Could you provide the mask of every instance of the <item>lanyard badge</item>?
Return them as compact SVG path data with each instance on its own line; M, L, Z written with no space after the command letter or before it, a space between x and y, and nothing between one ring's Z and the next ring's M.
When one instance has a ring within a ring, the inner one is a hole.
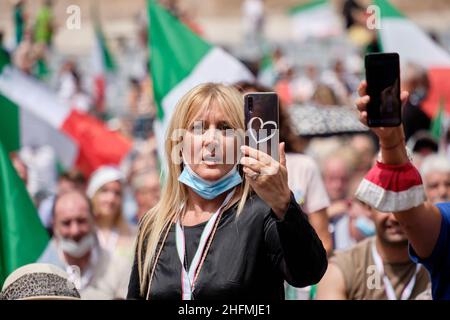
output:
M375 241L373 241L372 248L372 255L375 262L376 267L379 274L382 278L384 285L386 294L389 300L398 300L395 291L391 282L385 273L383 263L381 258L376 249ZM416 269L414 274L404 289L400 296L400 300L407 300L411 297L416 281L417 274L420 270L420 265L416 264Z
M184 230L179 219L176 224L176 243L177 251L182 267L181 274L181 278L182 300L192 300L195 283L196 280L208 250L207 243L209 238L214 235L222 209L224 208L231 199L234 193L234 190L229 193L220 207L212 216L207 223L201 235L199 244L189 268L185 263L186 257L186 247Z

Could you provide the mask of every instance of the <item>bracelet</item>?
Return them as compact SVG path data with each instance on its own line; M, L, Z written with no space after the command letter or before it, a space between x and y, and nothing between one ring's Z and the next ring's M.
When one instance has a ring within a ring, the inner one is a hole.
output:
M386 150L391 150L396 148L403 143L404 143L404 139L401 139L399 142L392 146L387 147L382 145L380 142L380 148Z

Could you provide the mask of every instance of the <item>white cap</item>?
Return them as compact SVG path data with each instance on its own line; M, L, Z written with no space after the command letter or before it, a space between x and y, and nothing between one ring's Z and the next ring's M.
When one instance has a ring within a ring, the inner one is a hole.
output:
M123 182L124 177L121 171L117 167L111 166L102 166L95 171L92 175L89 181L86 193L87 193L88 197L92 199L96 192L104 185L110 182L116 181Z

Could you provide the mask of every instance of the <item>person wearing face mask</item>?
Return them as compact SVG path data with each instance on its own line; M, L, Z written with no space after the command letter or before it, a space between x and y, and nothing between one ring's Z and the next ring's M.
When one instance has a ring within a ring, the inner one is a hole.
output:
M353 198L348 201L348 212L339 222L335 227L335 232L337 244L335 250L341 250L348 249L366 238L375 235L375 226L373 222L370 218L370 209L366 205L355 198Z
M240 146L244 132L243 96L234 88L223 84L207 83L196 86L184 95L177 104L170 122L166 142L167 170L160 201L145 215L140 224L137 242L135 263L132 270L127 298L131 299L176 300L260 299L279 300L284 298L284 280L297 288L319 282L327 267L326 251L288 187L285 160L284 145L280 144L280 162L276 161L267 154L245 146Z
M322 300L403 300L414 299L429 287L430 280L426 269L410 260L408 253L408 241L404 232L393 214L381 212L372 208L371 217L376 227L376 236L365 239L347 251L337 251L330 260L328 269L318 286L317 299Z
M125 299L130 270L130 263L125 259L113 256L100 247L96 237L94 221L89 200L81 191L69 191L56 197L53 210L53 236L46 249L40 258L38 262L56 265L72 275L75 285L79 291L82 299Z
M335 250L343 250L348 249L364 239L375 235L375 225L371 218L371 209L366 205L353 196L361 180L361 177L355 177L349 184L348 194L350 199L346 199L346 213L334 224L334 228Z
M378 136L381 151L378 160L364 178L356 193L357 198L379 210L392 212L404 231L409 242L409 256L414 263L423 265L429 273L431 280L432 299L437 300L450 300L450 249L449 245L450 215L450 203L446 202L435 204L428 200L420 173L411 162L411 157L406 147L404 131L401 125L396 127L370 128ZM371 98L367 93L367 82L362 81L358 89L359 98L355 101L359 111L360 121L367 126L367 105ZM408 91L402 91L400 97L404 104L408 99Z
M101 247L114 255L124 257L132 261L133 253L133 247L136 231L132 226L128 224L122 212L123 186L124 177L120 170L113 166L102 166L93 173L89 181L86 193L92 202L94 218L97 229L97 236Z
M427 70L416 64L409 63L402 70L401 84L402 90L408 91L410 94L403 108L402 117L403 127L405 134L406 141L418 131L423 130L430 130L431 120L421 107L427 96L430 86Z
M279 118L279 132L280 140L285 143L286 159L286 168L289 174L288 185L298 203L307 215L310 223L318 235L329 256L332 252L333 248L333 241L329 229L329 220L327 214L327 209L330 204L329 198L323 182L319 167L312 158L303 153L306 142L295 134L291 122L289 114L280 103ZM302 288L295 288L285 283L285 295L287 300L297 300L314 299L315 286L310 286ZM240 81L242 82L235 83L235 87L243 94L254 92L271 92L271 89L254 82Z

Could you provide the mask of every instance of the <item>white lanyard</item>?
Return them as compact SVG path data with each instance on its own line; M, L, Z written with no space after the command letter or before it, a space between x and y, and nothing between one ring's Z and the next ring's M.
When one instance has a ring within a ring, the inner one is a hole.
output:
M181 226L180 220L177 221L176 226L176 245L178 254L182 267L181 279L182 299L185 300L192 300L192 293L194 289L195 275L197 269L204 252L206 243L212 232L215 224L223 207L228 203L234 194L234 190L229 193L222 204L209 220L202 233L198 247L188 271L187 272L184 264L185 258L185 239L184 232Z
M372 248L372 255L378 271L382 277L385 289L386 294L389 300L398 300L391 282L385 273L383 263L381 258L376 249L375 241L373 241ZM410 298L415 285L417 273L418 273L420 269L420 265L417 264L415 272L413 276L408 283L402 293L400 299L403 300L407 300Z

